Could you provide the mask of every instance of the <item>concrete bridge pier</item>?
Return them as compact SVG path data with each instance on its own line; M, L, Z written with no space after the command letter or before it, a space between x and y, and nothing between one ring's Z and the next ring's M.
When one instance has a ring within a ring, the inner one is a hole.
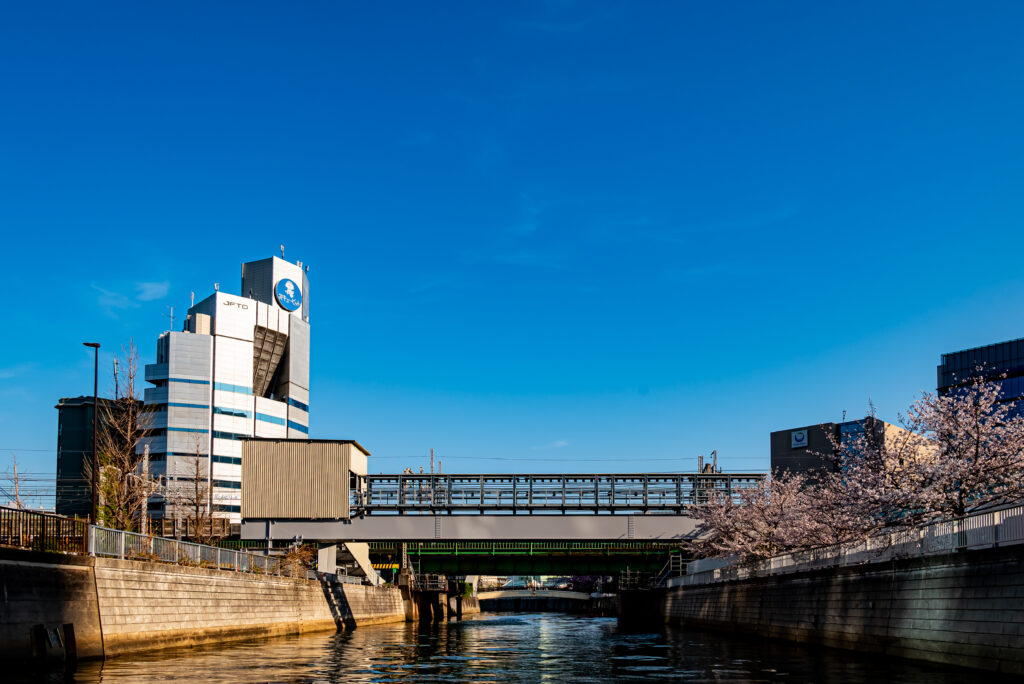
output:
M443 594L436 591L421 591L413 593L416 599L418 614L418 619L420 623L431 622L440 622L446 619L446 603L442 598Z
M419 615L418 607L411 584L409 572L401 572L397 579L397 584L399 588L405 611L405 616L406 622L417 622Z

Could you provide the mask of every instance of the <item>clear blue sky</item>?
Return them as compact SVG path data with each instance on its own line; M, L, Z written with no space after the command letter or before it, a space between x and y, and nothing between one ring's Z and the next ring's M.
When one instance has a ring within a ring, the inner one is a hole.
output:
M91 392L92 358L80 342L97 339L107 352L134 337L149 362L171 304L180 318L192 291L203 298L217 282L237 293L240 262L285 252L311 265L312 437L358 439L374 453L373 471L420 465L433 446L447 471L610 471L691 469L698 454L717 449L726 470L766 469L769 431L864 414L870 397L890 421L922 390L934 389L939 353L1024 336L1024 180L1022 3L988 3L602 3L591 1L530 3L9 3L0 22L0 210L8 301L0 344L0 470L13 452L34 472L54 471L58 397Z

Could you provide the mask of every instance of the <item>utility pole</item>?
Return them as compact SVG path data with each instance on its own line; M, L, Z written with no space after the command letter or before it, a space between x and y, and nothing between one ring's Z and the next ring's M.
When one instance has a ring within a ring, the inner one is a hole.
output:
M15 507L19 510L23 508L20 496L20 483L19 479L16 454L13 458L14 495Z
M149 449L149 444L145 443L144 449L142 467L142 488L143 495L141 509L141 533L144 535L148 534L148 500L150 491L149 482L149 462L150 458Z

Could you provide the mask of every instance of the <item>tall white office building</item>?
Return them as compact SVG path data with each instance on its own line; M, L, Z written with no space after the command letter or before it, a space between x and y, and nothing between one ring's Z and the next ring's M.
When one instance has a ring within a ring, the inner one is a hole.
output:
M154 411L149 435L139 446L149 443L151 472L166 479L165 495L154 498L149 509L155 517L177 517L182 498L173 492L193 491L197 470L205 480L214 516L240 521L241 485L241 437L308 438L309 412L309 324L308 278L301 264L274 257L242 264L241 296L218 291L189 308L182 332L164 332L157 341L157 362L145 367L145 379L155 387L145 389L144 400Z

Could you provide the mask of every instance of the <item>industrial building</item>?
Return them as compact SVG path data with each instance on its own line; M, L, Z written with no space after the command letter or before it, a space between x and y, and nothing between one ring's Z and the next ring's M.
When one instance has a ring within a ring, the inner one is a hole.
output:
M770 436L770 459L772 473L786 472L808 474L825 471L836 471L836 445L842 445L868 431L872 431L881 444L894 431L904 429L871 416L862 419L842 422L829 422L772 432Z
M241 295L229 294L216 287L214 293L189 308L182 331L164 332L157 340L156 362L145 367L145 380L154 386L145 390L144 401L153 412L146 436L137 449L150 448L151 473L161 476L165 485L149 507L153 517L174 517L178 491L195 491L194 481L202 477L207 487L208 504L216 516L240 522L242 440L247 437L308 438L309 426L309 353L310 345L308 268L276 257L242 264Z

